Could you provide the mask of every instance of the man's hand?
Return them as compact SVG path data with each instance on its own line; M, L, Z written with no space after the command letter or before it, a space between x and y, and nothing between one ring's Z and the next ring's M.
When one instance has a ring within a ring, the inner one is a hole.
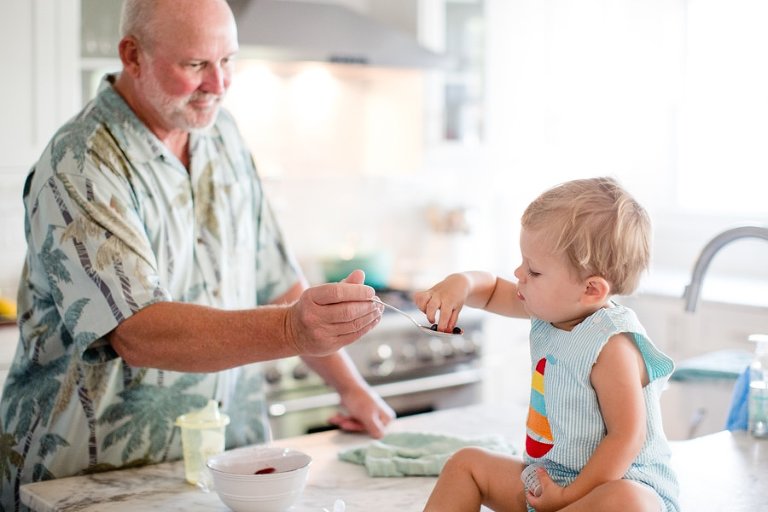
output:
M346 413L340 412L327 420L345 431L358 432L366 431L374 438L380 438L384 435L385 427L395 418L396 414L388 404L369 388L359 387L341 395L341 404Z
M345 279L338 283L330 283L308 288L290 308L286 317L286 330L290 343L294 344L297 353L301 355L321 356L330 354L358 339L377 325L381 318L383 307L371 300L375 294L374 289L364 284L364 273L360 270L355 270Z
M305 291L290 311L298 325L295 336L303 360L340 394L342 411L328 421L347 431L367 431L372 437L379 438L383 435L385 427L395 416L394 412L364 381L347 355L338 349L354 341L378 324L384 307L370 300L374 297L374 289L363 285L365 276L362 271L356 270L340 283L319 286Z

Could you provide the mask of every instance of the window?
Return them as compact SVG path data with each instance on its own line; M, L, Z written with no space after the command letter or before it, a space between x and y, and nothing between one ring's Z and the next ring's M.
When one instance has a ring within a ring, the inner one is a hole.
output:
M694 213L768 215L768 92L768 29L768 3L763 0L689 0L686 18L685 44L678 147L678 200L680 209Z

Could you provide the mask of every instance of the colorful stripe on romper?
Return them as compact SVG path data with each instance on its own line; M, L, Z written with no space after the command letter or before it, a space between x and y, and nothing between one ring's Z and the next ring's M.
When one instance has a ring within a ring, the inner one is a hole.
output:
M547 417L544 390L544 377L546 365L546 358L542 358L537 364L532 376L530 404L527 422L526 451L529 456L535 458L539 458L545 455L552 448L554 440Z

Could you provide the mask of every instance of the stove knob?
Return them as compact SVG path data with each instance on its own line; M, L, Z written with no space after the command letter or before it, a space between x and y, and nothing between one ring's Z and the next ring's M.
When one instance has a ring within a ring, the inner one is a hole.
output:
M292 371L292 375L295 380L303 380L309 377L310 371L307 365L302 362L298 362Z
M417 351L416 347L412 344L408 343L408 344L401 345L397 360L400 362L407 363L416 360L417 356Z
M477 352L478 350L478 346L475 341L468 339L466 339L463 345L462 349L463 353L467 355L471 355Z
M430 350L429 345L425 344L419 346L417 350L417 357L419 361L424 362L428 362L432 361L434 357L434 353Z
M393 354L393 351L391 346L385 343L381 343L376 349L375 354L371 359L382 362L392 358Z
M278 367L273 364L266 369L264 373L264 377L265 381L269 384L276 384L280 382L282 378L282 374Z
M370 364L370 370L377 375L381 377L384 377L392 374L396 366L396 362L392 359L388 359L376 364Z
M442 344L440 339L432 336L428 343L424 343L420 344L417 350L418 352L418 359L423 362L430 362L439 359L442 354Z

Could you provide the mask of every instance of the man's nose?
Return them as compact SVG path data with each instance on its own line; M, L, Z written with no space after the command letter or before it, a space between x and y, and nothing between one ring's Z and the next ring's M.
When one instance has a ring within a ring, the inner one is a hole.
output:
M204 92L212 94L220 95L225 92L229 84L230 79L229 72L220 65L212 65L207 68L207 72L202 85Z

